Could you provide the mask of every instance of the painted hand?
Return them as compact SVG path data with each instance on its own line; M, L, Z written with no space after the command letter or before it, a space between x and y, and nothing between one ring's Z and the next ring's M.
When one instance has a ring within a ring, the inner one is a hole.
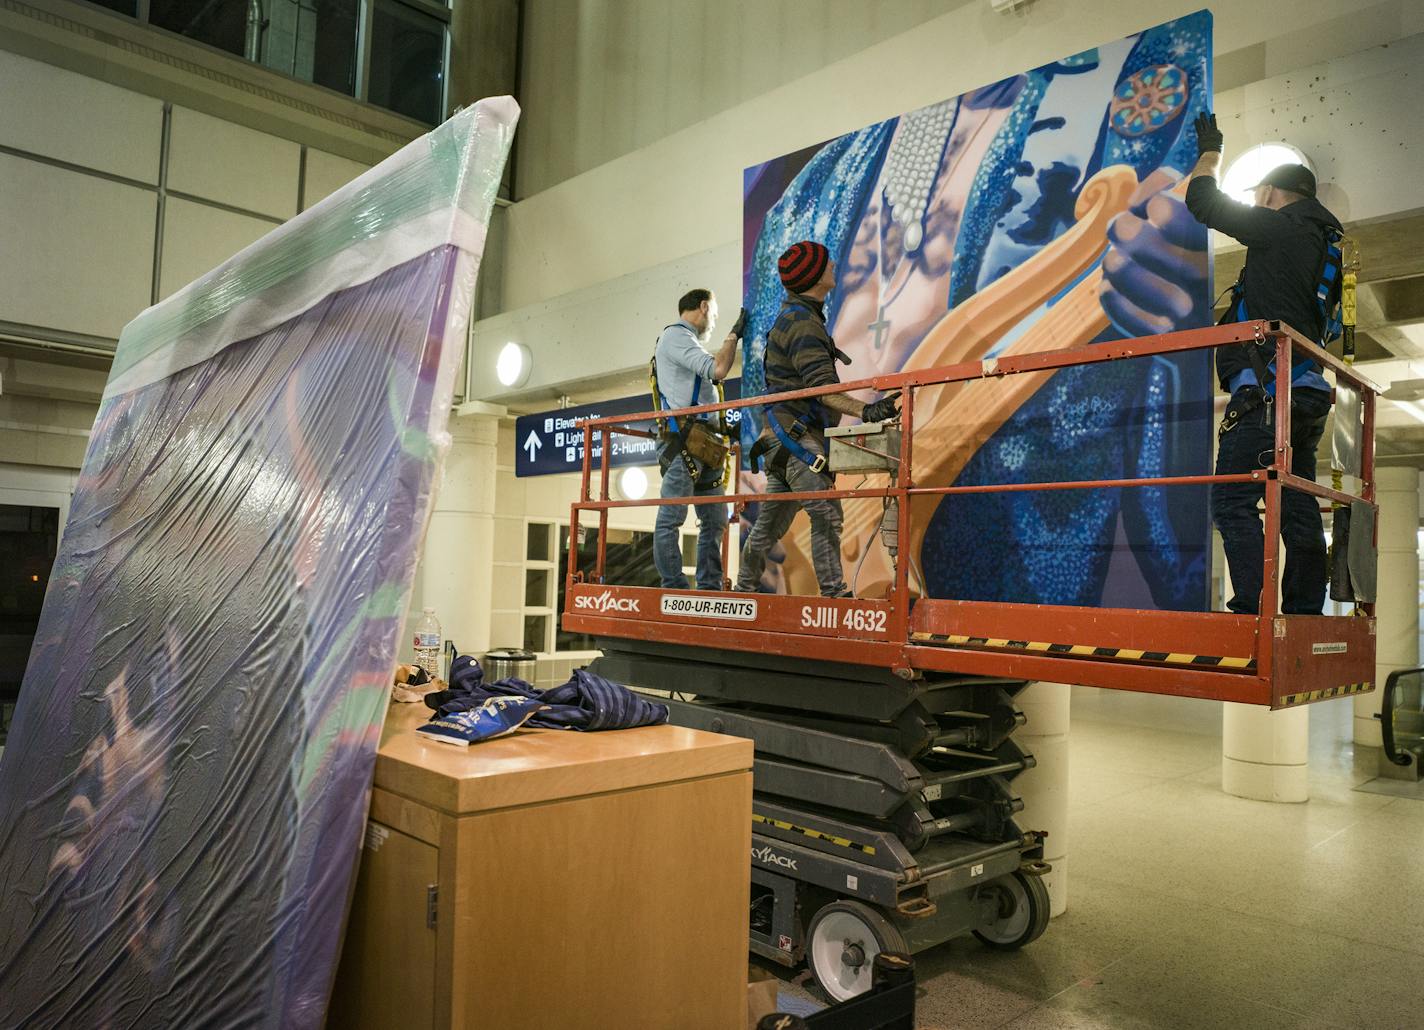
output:
M1206 230L1189 212L1176 187L1180 178L1177 172L1161 169L1148 176L1139 187L1128 210L1114 218L1107 230L1109 246L1102 263L1103 279L1098 292L1104 312L1119 331L1130 337L1151 335L1207 325L1210 321L1210 304Z

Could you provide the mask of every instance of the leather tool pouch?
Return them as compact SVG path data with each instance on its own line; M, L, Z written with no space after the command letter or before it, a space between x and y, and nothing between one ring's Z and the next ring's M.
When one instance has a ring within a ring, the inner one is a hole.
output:
M684 450L704 466L710 468L721 468L725 463L730 450L729 439L707 423L702 421L690 421L683 443Z

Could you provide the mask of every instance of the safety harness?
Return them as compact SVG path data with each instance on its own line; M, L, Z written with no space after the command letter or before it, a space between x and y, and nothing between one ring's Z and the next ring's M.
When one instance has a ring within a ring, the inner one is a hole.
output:
M704 421L694 418L685 419L680 426L677 418L671 415L659 420L659 442L664 444L676 440L679 454L692 480L696 483L699 479L698 460L708 467L719 468L719 476L715 485L725 484L729 434L724 408L717 412L717 429L711 429ZM673 410L658 384L656 344L649 368L649 379L654 412ZM702 376L695 376L689 407L698 406ZM725 402L725 392L722 382L714 381L718 403ZM664 333L678 323L674 323L664 327ZM719 439L708 439L714 435Z
M1322 328L1319 342L1323 347L1341 336L1342 331L1341 306L1341 287L1343 275L1342 230L1327 225L1321 262L1316 278L1316 305ZM1267 362L1253 343L1248 348L1248 355L1259 386L1272 398L1275 393L1275 355ZM1231 305L1223 322L1243 322L1249 319L1244 288L1245 264L1231 288ZM1320 368L1313 360L1305 360L1292 366L1291 381L1294 387L1306 377Z
M788 431L774 416L775 405L763 405L761 409L764 417L787 456L794 457L806 464L813 473L820 473L826 467L826 457L803 446L799 441L810 430L806 419L814 419L820 427L824 427L824 408L812 399L811 411L795 420ZM775 445L771 439L763 437L756 442L748 456L753 472L760 472L760 457ZM784 468L784 462L773 458L773 463Z
M782 455L772 458L772 464L779 472L788 457L793 457L805 464L814 473L821 473L827 465L827 456L812 451L799 442L812 427L823 428L830 424L827 409L813 398L808 400L810 410L793 421L788 430L775 416L776 403L761 406L763 417L783 449ZM760 472L760 457L776 445L770 438L760 437L748 454L748 459L753 472ZM848 360L831 341L828 346L835 360ZM793 300L788 303L788 308L799 308L814 318L812 311L803 304ZM785 309L771 332L776 331L786 313Z

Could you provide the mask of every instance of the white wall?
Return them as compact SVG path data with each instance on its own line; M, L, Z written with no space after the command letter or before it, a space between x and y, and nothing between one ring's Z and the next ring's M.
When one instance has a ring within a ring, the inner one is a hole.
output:
M521 99L524 109L517 146L521 154L517 195L529 195L751 99L966 3L962 0L802 0L579 0L524 0ZM695 145L704 148L724 147L727 141L708 136Z
M1199 0L1148 0L1131 4L1116 0L1031 0L1014 14L993 13L988 0L625 0L525 0L518 196L525 197L775 91L782 132L790 136L805 128L803 144L817 141L1209 5L1217 18L1218 89L1228 89L1421 30L1417 0L1353 3L1346 0L1286 0L1282 3L1208 5ZM851 72L868 66L836 63L900 35L886 57L901 49L907 34L923 35L922 48L903 50L905 61L877 60L878 78L811 76L833 66ZM693 153L724 151L742 144L738 128L717 122L717 131L697 131L686 138ZM765 151L757 161L793 148Z
M504 397L487 374L497 350L508 338L522 339L535 354L529 390L552 387L596 372L632 369L646 359L646 338L660 326L640 313L660 310L690 276L722 293L724 309L732 307L739 292L742 171L745 167L1191 11L1200 5L1194 0L1101 0L1089 6L1062 0L1036 0L1016 15L995 15L986 3L964 4L940 16L521 200L505 213L502 312L477 324L471 374L476 398ZM1365 220L1424 206L1424 188L1405 137L1419 139L1417 39L1402 48L1396 41L1424 32L1424 4L1395 0L1362 6L1339 0L1281 0L1272 4L1231 4L1214 9L1219 101L1228 119L1228 144L1245 147L1256 133L1285 132L1305 150L1320 154L1321 180L1349 177L1348 217ZM658 90L667 71L660 65L588 64L575 60L558 81L565 92L595 96L619 75L635 76L634 92ZM520 175L546 159L556 168L564 158L558 144L546 153L526 142ZM609 105L607 132L627 139L621 118L640 126L641 115ZM642 284L611 317L599 293ZM571 363L568 341L575 337L580 348ZM1385 42L1392 47L1358 53L1362 47ZM723 71L734 75L730 52Z
M48 340L76 334L114 340L124 325L152 301L168 295L365 170L367 166L170 103L167 162L163 168L165 102L0 49L0 212L0 266L0 322L27 336Z

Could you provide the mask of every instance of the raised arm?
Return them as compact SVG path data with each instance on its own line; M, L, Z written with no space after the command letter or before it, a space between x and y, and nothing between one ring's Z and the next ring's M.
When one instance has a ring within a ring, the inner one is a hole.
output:
M1202 224L1232 237L1248 247L1269 246L1283 232L1285 216L1273 210L1240 203L1223 193L1218 186L1224 139L1217 126L1214 114L1204 113L1198 116L1194 124L1198 139L1199 157L1191 172L1185 200L1188 210Z

